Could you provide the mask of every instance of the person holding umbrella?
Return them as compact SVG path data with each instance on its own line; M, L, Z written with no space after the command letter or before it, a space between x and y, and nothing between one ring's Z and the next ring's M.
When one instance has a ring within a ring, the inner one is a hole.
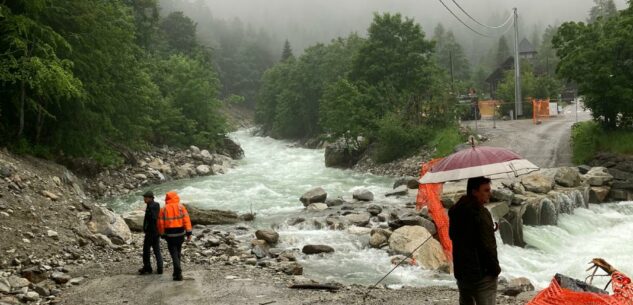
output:
M449 234L452 241L453 251L454 275L456 279L460 295L459 305L496 305L496 296L498 276L501 271L498 260L496 242L494 232L496 228L494 224L490 212L483 206L490 201L491 193L491 180L483 177L478 177L467 180L467 192L449 211Z
M452 249L454 273L460 293L459 305L488 305L496 304L496 293L498 276L501 271L497 255L496 242L494 232L497 226L493 221L490 213L484 206L491 199L491 179L513 178L530 173L540 168L511 150L495 147L475 147L474 139L470 138L471 148L464 149L433 163L429 170L425 172L419 181L421 185L429 187L433 185L440 186L443 182L468 180L466 194L449 211L449 219L448 232L451 242L447 242L447 248Z

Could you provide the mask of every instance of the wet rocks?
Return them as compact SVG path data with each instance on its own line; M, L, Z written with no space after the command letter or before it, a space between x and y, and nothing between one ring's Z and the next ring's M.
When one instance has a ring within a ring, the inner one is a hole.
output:
M191 205L183 204L186 208L189 214L192 224L209 225L232 224L238 223L240 219L236 212L211 209L201 209Z
M373 201L374 199L374 194L370 191L366 189L362 188L360 189L358 189L353 192L353 198L360 201Z
M325 245L305 245L302 249L302 253L309 255L319 254L326 253L331 253L335 251L332 247Z
M612 189L608 186L592 186L594 187L590 187L589 198L589 203L602 203L605 201L611 190Z
M581 183L581 177L579 172L577 168L567 167L562 167L557 169L554 179L557 184L566 187L578 187Z
M138 232L143 232L143 228L144 222L145 211L140 210L136 210L134 211L128 212L122 215L123 218L126 224L127 224L131 231Z
M545 194L552 190L554 183L552 178L544 175L538 174L532 174L522 178L521 181L522 184L525 188L528 191L536 193Z
M419 185L418 179L414 177L404 177L400 178L394 182L393 189L395 189L403 185L407 186L410 189L418 189Z
M388 230L382 229L376 228L378 229L372 229L370 236L369 245L373 248L381 248L388 245L388 242L392 232Z
M260 229L262 230L257 230L255 233L256 238L262 240L266 241L269 245L275 245L278 243L279 239L279 234L273 230L271 229Z
M358 226L363 227L369 224L370 218L370 214L365 212L360 212L362 213L355 213L349 214L344 216L347 221L351 224Z
M208 165L204 164L203 164L196 167L196 173L199 175L204 176L208 175L212 173L211 169Z
M373 204L369 206L368 205L367 211L371 216L375 216L379 215L382 211L382 207L378 206L380 205Z
M307 206L307 210L310 211L322 211L328 209L328 205L324 203L311 203L311 204Z
M608 171L605 167L594 167L588 172L584 176L584 181L591 186L604 186L611 182L614 178Z
M319 187L312 189L307 192L300 197L300 201L304 204L305 207L312 203L322 203L326 201L327 197L327 193L323 188Z
M522 277L520 278L516 278L511 280L505 285L500 285L499 289L503 295L515 297L521 293L525 292L534 291L535 288L529 279Z
M399 186L392 191L385 194L386 197L399 196L404 196L408 194L408 188L406 185L403 185ZM372 199L373 201L373 196Z
M389 238L389 245L390 249L397 253L405 255L411 254L414 249L424 242L426 243L412 254L420 266L426 269L448 271L449 269L449 263L445 255L441 246L438 241L432 238L430 233L424 227L418 226L404 226L394 231Z

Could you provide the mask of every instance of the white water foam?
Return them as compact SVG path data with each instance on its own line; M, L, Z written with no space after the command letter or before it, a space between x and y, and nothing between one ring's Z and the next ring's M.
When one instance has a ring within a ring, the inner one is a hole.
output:
M324 150L313 150L291 147L290 143L263 137L252 137L247 130L231 134L244 148L247 157L226 174L169 183L155 188L156 194L170 190L177 190L184 201L208 208L225 209L241 212L253 211L258 213L259 226L282 222L286 218L302 215L303 206L297 198L311 187L322 186L328 193L330 198L338 196L350 196L356 187L366 187L380 196L391 189L393 179L343 170L324 168ZM572 215L560 215L558 226L524 227L524 233L528 248L520 248L499 244L499 255L504 277L511 278L523 276L528 278L539 288L544 288L556 272L582 279L586 276L587 263L594 257L602 257L627 274L633 275L633 264L630 257L633 252L633 202L593 206L588 209L576 209ZM373 249L367 246L367 236L356 236L343 231L317 230L309 227L303 230L292 228L284 228L280 231L282 247L302 248L306 244L324 244L332 246L336 251L333 255L300 257L306 275L321 280L353 283L372 284L393 268L386 251ZM402 284L410 286L455 285L451 275L439 275L413 267L404 267L397 270L385 281L389 284ZM134 197L122 198L110 203L118 212L141 206L140 193Z

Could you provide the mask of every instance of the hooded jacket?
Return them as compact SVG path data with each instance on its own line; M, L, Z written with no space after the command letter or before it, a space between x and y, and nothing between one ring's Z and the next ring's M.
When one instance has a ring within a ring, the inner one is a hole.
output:
M165 206L160 209L158 220L158 228L159 234L168 237L177 237L185 235L192 235L192 226L188 212L184 206L180 203L180 199L176 192L167 192L165 200Z

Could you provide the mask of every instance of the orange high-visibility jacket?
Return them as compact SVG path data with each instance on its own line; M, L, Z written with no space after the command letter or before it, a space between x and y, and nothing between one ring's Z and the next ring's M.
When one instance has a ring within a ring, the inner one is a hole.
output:
M188 212L184 206L180 204L180 198L176 192L167 192L165 201L166 203L164 207L160 209L158 220L158 230L160 235L165 235L169 237L173 237L182 236L186 234L191 236L192 226Z

